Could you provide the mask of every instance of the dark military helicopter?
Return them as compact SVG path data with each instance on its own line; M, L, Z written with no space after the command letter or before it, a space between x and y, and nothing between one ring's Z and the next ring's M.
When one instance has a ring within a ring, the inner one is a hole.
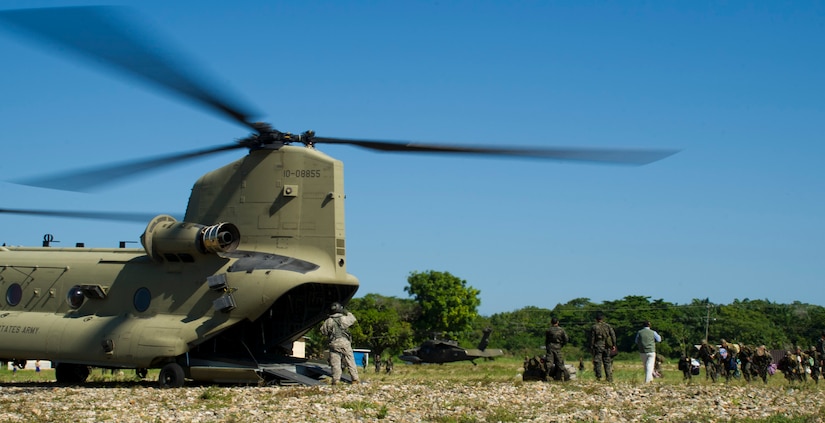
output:
M495 357L503 355L502 349L487 349L492 328L485 328L481 340L476 349L466 349L459 346L457 341L436 336L432 339L426 341L419 346L409 350L405 350L400 357L401 360L415 364L428 363L443 363L469 360L476 366L475 360L482 358L491 359Z
M0 11L0 24L8 24L23 33L78 53L144 82L149 82L252 130L252 134L230 144L77 171L19 182L35 186L80 191L227 150L249 150L244 156L196 180L182 222L169 215L145 217L127 213L2 209L0 213L147 221L141 248L37 247L0 247L0 288L6 300L0 302L0 360L40 359L55 362L57 382L78 383L87 380L90 366L118 369L159 369L161 387L180 387L185 380L254 383L317 383L326 370L292 358L292 345L323 320L332 302L347 303L358 290L358 279L347 272L347 248L345 233L343 163L315 149L317 144L347 144L378 151L512 156L639 165L667 157L675 151L457 146L315 136L313 130L294 135L253 120L247 110L192 74L190 68L155 51L125 13L109 7L72 7ZM448 342L434 341L421 346L414 356L421 362L443 362L501 355L499 350L466 350Z

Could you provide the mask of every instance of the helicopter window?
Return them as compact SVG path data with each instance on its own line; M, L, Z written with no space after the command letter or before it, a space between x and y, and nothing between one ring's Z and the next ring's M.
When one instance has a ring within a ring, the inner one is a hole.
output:
M67 295L67 302L70 308L75 309L79 308L83 303L85 299L85 295L78 285L72 287L69 291Z
M8 287L6 295L6 301L9 306L15 306L21 302L22 298L22 289L20 285L15 282Z
M146 311L149 307L151 302L151 294L149 290L145 287L141 287L135 292L133 300L133 304L135 308L138 312L142 312Z

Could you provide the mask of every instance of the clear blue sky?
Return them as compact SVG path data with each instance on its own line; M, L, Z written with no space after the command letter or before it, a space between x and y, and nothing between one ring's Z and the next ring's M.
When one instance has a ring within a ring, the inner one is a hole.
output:
M825 305L825 77L825 4L806 2L409 1L398 2L127 1L110 3L133 6L150 31L167 40L282 131L297 132L312 129L324 136L496 145L675 148L681 153L645 167L628 167L375 153L351 147L320 147L346 164L348 270L361 280L360 292L405 297L406 278L411 271L447 270L481 291L481 314L488 315L532 305L549 308L582 296L599 302L636 294L678 303L706 297L719 304L746 298ZM0 118L3 181L102 163L224 144L248 134L247 129L138 83L48 50L1 30ZM244 154L235 150L89 195L0 183L2 207L137 211L183 214L191 186L200 175ZM63 244L114 247L122 240L137 241L145 225L4 215L0 241L15 245L39 245L43 233L53 233ZM0 8L83 5L79 2L4 1Z

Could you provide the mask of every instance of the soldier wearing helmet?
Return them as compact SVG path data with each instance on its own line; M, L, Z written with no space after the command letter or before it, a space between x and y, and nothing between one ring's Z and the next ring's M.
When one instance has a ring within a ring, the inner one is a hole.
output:
M329 361L332 368L332 384L337 384L340 380L342 373L342 364L347 368L351 376L353 383L359 383L359 377L351 345L351 336L349 329L357 320L353 314L345 310L340 303L334 302L330 307L330 316L325 320L320 329L321 333L327 337L329 345Z

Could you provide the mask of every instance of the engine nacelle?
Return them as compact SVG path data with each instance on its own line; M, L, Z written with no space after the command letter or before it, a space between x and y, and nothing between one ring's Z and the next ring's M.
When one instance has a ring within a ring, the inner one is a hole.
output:
M235 251L240 242L240 234L238 228L232 223L220 223L209 226L178 221L170 215L160 215L151 220L141 238L141 241L147 254L156 262L194 262L196 256L201 255Z

